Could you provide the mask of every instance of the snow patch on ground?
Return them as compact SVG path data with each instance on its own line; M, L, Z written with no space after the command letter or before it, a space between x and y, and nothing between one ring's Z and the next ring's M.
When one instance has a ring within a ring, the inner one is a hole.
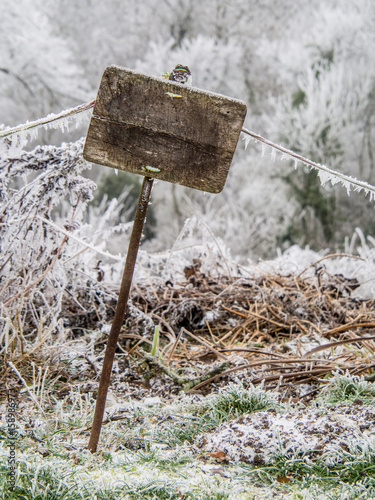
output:
M256 464L263 464L269 462L273 454L280 452L285 453L308 455L310 459L316 458L328 451L338 447L346 451L350 448L351 443L363 441L371 435L375 420L375 408L364 406L360 404L342 405L331 408L317 409L300 409L296 411L277 413L273 410L263 411L243 415L237 419L233 419L221 425L213 431L199 437L197 445L215 457L219 453L222 459L232 462L237 462L241 461Z

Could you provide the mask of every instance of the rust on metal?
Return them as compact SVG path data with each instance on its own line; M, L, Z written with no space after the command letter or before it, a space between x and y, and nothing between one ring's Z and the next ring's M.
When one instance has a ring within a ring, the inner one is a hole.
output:
M100 380L93 422L88 448L92 452L96 452L101 430L107 395L115 352L121 327L129 314L128 307L128 301L136 260L150 196L153 183L153 179L149 177L145 177L143 181L142 187L139 198L131 235L129 243L127 255L115 313L110 332L108 337Z

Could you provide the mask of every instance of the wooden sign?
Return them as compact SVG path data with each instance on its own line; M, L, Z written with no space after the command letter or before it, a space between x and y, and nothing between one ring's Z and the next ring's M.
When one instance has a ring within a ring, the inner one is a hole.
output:
M241 101L160 78L155 78L111 65L103 73L86 139L83 155L86 160L115 168L217 194L223 189L246 113L246 105Z

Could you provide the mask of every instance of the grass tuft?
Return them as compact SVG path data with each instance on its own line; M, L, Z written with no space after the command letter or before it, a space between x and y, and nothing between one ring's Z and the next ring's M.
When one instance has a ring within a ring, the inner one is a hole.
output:
M350 375L349 373L344 374L336 373L330 382L324 387L318 400L320 402L327 405L331 405L339 403L351 403L356 400L360 400L362 403L375 405L375 388L374 384L365 380L363 376Z
M247 389L240 383L236 384L232 383L220 390L219 394L210 399L205 405L201 406L201 410L210 414L211 419L216 422L218 417L223 421L227 421L231 418L237 418L246 413L250 413L266 409L276 404L275 398L265 391L260 387L251 386Z

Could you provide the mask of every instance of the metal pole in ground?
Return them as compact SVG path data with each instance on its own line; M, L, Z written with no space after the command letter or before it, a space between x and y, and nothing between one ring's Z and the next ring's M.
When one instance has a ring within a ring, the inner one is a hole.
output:
M100 380L93 422L88 448L92 453L96 452L101 430L107 395L115 352L120 331L125 319L129 316L128 301L134 269L150 196L153 183L153 179L144 176L142 187L139 198L128 249L126 261L124 269L115 313L107 343Z

